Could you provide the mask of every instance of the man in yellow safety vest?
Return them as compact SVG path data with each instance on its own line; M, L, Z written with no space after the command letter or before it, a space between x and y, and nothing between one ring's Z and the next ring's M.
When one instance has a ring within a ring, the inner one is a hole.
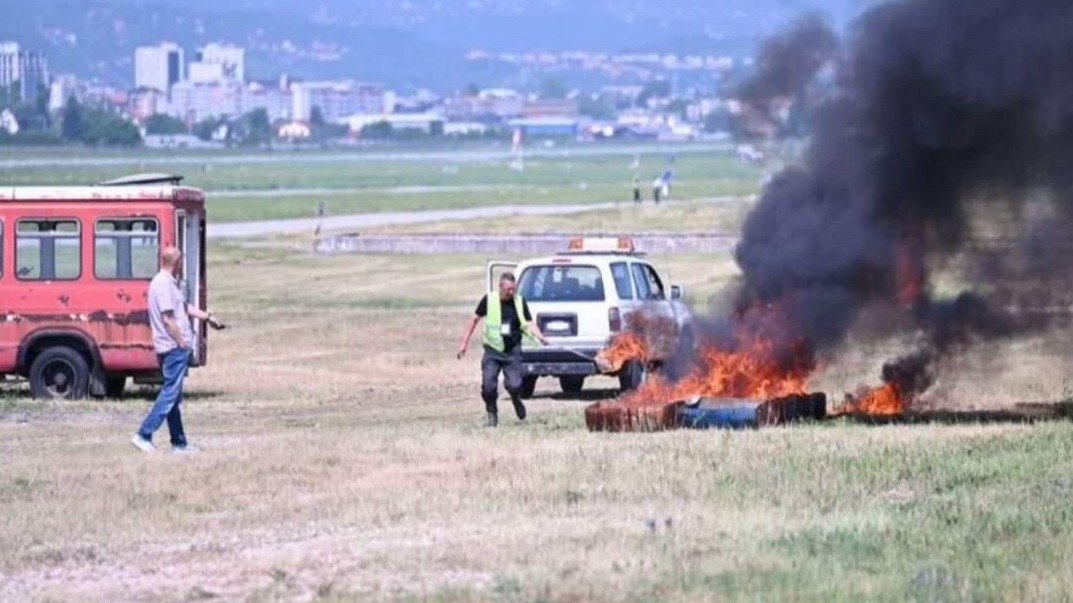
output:
M513 273L505 273L499 278L498 295L485 295L480 301L473 316L469 322L457 354L459 360L465 355L471 338L479 321L483 318L485 322L483 347L481 395L486 407L488 427L498 426L498 412L497 403L499 372L503 372L506 391L510 396L518 418L525 421L526 409L521 399L523 368L521 360L521 345L523 336L535 339L546 345L547 341L533 320L528 305L520 294L516 294L516 282Z

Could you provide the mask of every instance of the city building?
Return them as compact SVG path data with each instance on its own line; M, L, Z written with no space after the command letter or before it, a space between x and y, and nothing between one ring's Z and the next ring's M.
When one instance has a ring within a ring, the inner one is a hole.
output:
M240 100L241 112L245 114L258 109L265 109L271 122L293 120L293 111L294 97L292 92L285 81L281 81L282 86L271 83L252 82L244 87Z
M189 64L189 80L196 83L245 82L245 49L235 46L216 44L208 44L197 51L196 56L197 60Z
M444 108L447 116L453 120L461 120L496 121L521 116L525 105L525 99L514 90L500 88L483 90L474 96L458 96L448 99Z
M202 84L186 81L173 85L168 113L190 124L209 118L229 116L236 117L242 114L242 105L243 87L236 83L220 83Z
M190 80L174 85L170 101L166 102L162 99L156 104L156 112L169 114L188 123L194 123L208 118L237 117L263 108L271 121L290 121L293 117L293 95L290 90L281 88L274 83L251 82L245 85L229 80L218 82L201 83Z
M355 134L359 133L367 126L378 123L389 123L394 131L418 131L428 134L445 131L445 122L442 116L430 113L418 114L393 114L387 115L376 113L378 114L356 114L348 116L343 120L348 126L350 131Z
M310 121L314 108L318 108L324 121L331 123L343 123L349 116L357 114L384 114L388 112L387 96L383 87L377 84L359 83L348 80L339 81L297 82L291 85L293 96L293 119L300 121Z
M184 80L185 64L184 50L175 43L166 42L158 46L148 47L138 47L135 51L135 88L154 89L169 95L172 87Z
M70 98L74 97L80 101L84 99L76 76L70 74L56 75L50 85L49 104L49 111L57 111L62 109Z
M507 124L514 129L521 129L525 138L536 137L575 137L579 132L579 123L577 119L557 117L536 117L511 120Z
M277 132L279 138L292 140L307 139L312 135L311 128L306 124L299 122L288 122L280 127Z
M153 115L160 113L167 113L168 106L166 97L163 92L149 88L142 88L131 91L128 97L128 110L131 116L138 122L143 122Z
M0 87L6 87L16 86L20 99L27 100L33 100L42 88L48 90L50 82L47 60L42 53L23 50L17 42L0 42Z
M564 100L542 99L527 101L523 106L521 115L526 118L555 118L568 120L577 118L579 114L578 103L574 100Z

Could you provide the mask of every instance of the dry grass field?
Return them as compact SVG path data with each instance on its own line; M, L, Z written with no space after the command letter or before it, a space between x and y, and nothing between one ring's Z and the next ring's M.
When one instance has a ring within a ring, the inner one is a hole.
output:
M211 338L210 366L192 372L185 409L189 435L203 452L196 456L142 455L127 442L148 405L148 393L134 390L124 400L50 404L31 401L19 385L0 390L0 601L771 601L900 601L1069 600L1073 595L1073 426L1067 421L939 421L905 425L869 425L845 421L756 431L597 435L584 430L583 405L612 391L587 391L585 400L562 398L553 383L541 383L526 426L504 413L500 429L483 429L478 386L478 347L461 363L453 355L462 326L483 288L483 257L367 256L315 257L293 250L215 246L210 267L211 303L234 327ZM1069 396L1068 359L1054 343L1070 335L1064 332L980 350L951 367L932 404L963 409L1006 410L1018 402L1058 402ZM815 387L835 394L876 380L880 363L900 351L897 342L851 346L816 379ZM706 299L735 275L730 257L670 256L658 262L698 300Z

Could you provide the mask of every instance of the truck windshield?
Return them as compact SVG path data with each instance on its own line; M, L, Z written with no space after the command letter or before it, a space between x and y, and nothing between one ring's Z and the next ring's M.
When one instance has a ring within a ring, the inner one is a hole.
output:
M530 301L548 302L605 301L605 296L603 281L599 268L589 265L538 265L526 268L521 275L518 289L523 297Z

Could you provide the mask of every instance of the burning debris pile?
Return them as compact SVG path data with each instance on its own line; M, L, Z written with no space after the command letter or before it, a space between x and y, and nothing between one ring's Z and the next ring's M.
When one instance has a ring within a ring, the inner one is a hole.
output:
M687 398L696 395L707 397L755 397L768 398L803 393L815 362L805 348L778 339L785 329L778 314L770 310L762 310L738 318L720 339L705 338L693 349L681 350L678 357L657 353L657 349L674 348L666 343L676 339L676 323L661 317L649 317L640 312L628 316L627 330L612 341L611 345L599 354L598 363L608 371L613 371L630 361L641 361L651 369L664 368L652 365L653 358L671 358L671 362L687 366L668 367L668 371L652 372L642 388L627 395L626 400L631 403ZM679 368L680 375L675 378L668 377L666 373L674 373Z
M810 378L846 344L847 336L881 338L905 333L921 343L882 368L882 385L850 396L839 412L885 416L901 415L935 383L937 363L977 342L1043 327L1057 314L1070 312L1062 293L1073 289L1073 268L1061 251L1069 236L1051 236L1073 217L1073 172L1067 163L1073 146L1073 4L1068 0L890 0L871 9L859 19L841 47L834 49L812 21L797 35L782 36L766 52L754 79L744 85L746 101L763 110L774 100L804 89L800 71L782 61L805 60L809 77L821 70L815 58L831 56L834 73L829 90L811 113L812 137L803 160L772 178L746 221L735 257L743 275L730 293L730 309L698 329L696 350L676 357L672 377L652 374L641 389L625 397L628 404L677 400L692 396L767 398L805 392ZM625 333L604 353L614 363L645 357L644 339ZM934 280L942 269L957 262L972 290L939 296ZM860 319L872 311L896 317L865 333L853 332ZM975 253L980 239L1007 240L1010 244L989 253ZM995 232L981 235L980 222Z

